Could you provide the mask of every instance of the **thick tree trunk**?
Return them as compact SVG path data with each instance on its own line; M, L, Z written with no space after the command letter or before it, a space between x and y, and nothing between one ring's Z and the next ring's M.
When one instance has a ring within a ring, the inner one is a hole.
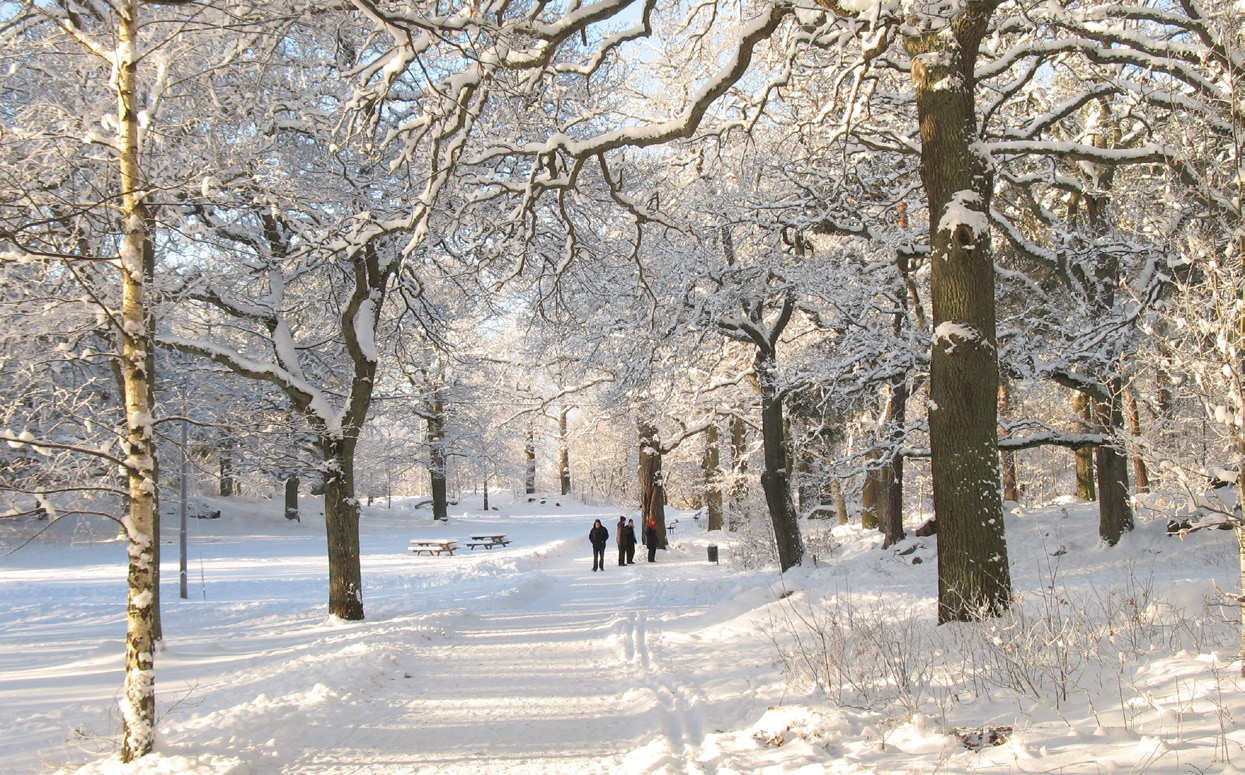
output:
M1087 447L1075 450L1077 497L1085 501L1093 501L1097 499L1097 489L1095 481L1094 458L1094 452L1092 448ZM1095 428L1093 421L1093 408L1089 396L1079 391L1073 393L1072 401L1074 414L1081 419L1078 425L1078 432L1085 433L1092 432Z
M1101 539L1110 545L1115 545L1125 532L1131 531L1134 526L1133 516L1129 501L1127 462L1126 455L1117 447L1110 445L1102 445L1095 448L1095 461L1098 474L1100 523L1099 532ZM1110 400L1106 402L1094 401L1095 414L1101 432L1121 436L1123 431L1123 416L1120 405L1122 382L1117 376L1109 385Z
M299 491L300 482L299 477L294 475L288 475L284 482L284 514L286 519L292 521L301 521L299 511Z
M831 486L839 525L845 525L849 524L849 514L844 496L841 482L835 480Z
M345 620L362 620L364 616L360 565L359 520L359 505L355 495L353 466L355 441L336 437L319 440L325 463L324 503L327 538L329 577L329 614Z
M703 500L706 513L707 529L711 531L723 529L723 497L721 486L719 433L717 425L710 425L705 432L705 446L701 464L703 476L704 492Z
M662 465L663 456L656 426L642 419L637 421L637 428L639 439L639 456L638 475L640 487L641 532L651 519L656 522L659 549L667 549L666 527L664 515L665 498Z
M122 366L127 424L129 513L123 524L129 546L127 625L124 687L120 701L123 729L121 760L128 763L151 752L153 742L155 706L154 665L155 640L153 631L156 548L154 535L155 511L153 405L150 400L148 354L149 340L144 264L147 223L139 164L139 132L137 94L138 0L123 0L115 5L118 15L115 81L118 99L118 145L123 231L120 253L122 288Z
M562 495L569 495L571 491L571 476L569 458L568 423L568 417L569 409L562 408L559 413L559 476Z
M792 499L787 467L782 396L777 384L774 353L763 349L758 349L754 364L761 390L763 451L765 466L760 478L776 540L781 570L785 571L801 563L804 549L796 511Z
M993 261L988 213L993 192L992 161L979 142L976 123L974 70L979 45L998 0L980 0L963 5L944 30L911 32L906 42L913 57L912 71L922 140L921 175L930 213L932 322L934 329L930 379L929 426L934 507L939 527L939 621L971 620L1000 614L1010 606L1011 584L999 486L997 431L997 392L998 380Z

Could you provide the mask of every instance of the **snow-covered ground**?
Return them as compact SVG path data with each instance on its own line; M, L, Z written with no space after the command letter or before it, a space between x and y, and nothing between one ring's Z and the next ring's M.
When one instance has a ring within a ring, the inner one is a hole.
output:
M936 538L914 538L882 551L880 535L835 527L835 549L782 578L775 569L741 570L732 537L705 533L689 514L680 512L672 547L653 563L617 568L612 544L605 573L592 573L587 531L597 517L612 531L620 511L549 496L529 503L524 497L486 512L460 505L442 525L406 501L363 509L362 540L366 621L344 622L326 618L326 567L322 518L286 523L278 501L212 500L222 518L191 521L188 600L179 599L175 522L166 520L163 595L164 646L156 659L160 718L157 753L126 766L112 758L123 660L124 545L116 541L57 540L34 543L0 560L0 773L307 775L414 773L715 773L1237 773L1245 764L1245 686L1239 677L1239 611L1219 608L1215 585L1232 592L1241 578L1234 535L1214 529L1168 538L1163 518L1146 519L1114 549L1098 545L1093 503L1010 514L1006 528L1020 615L983 624L935 626ZM411 537L465 537L476 532L505 532L509 547L415 558L405 550ZM706 562L708 543L721 546L722 564ZM994 737L1000 745L965 746Z

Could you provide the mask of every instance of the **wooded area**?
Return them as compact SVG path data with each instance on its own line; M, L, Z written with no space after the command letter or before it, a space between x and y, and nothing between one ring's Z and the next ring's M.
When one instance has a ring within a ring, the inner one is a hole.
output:
M928 473L939 538L939 620L972 620L1005 611L1011 596L1003 501L1074 493L1100 502L1100 539L1112 545L1131 528L1134 497L1190 498L1241 468L1245 280L1241 161L1245 15L1240 3L953 0L512 2L300 4L53 0L0 5L0 259L4 266L1 484L8 520L37 527L81 514L117 518L131 545L125 759L151 750L153 640L158 634L157 493L175 480L157 466L179 447L178 423L190 423L189 455L231 495L239 481L266 492L311 487L325 498L331 615L364 618L359 555L359 499L426 491L443 520L451 493L481 487L567 492L640 505L646 516L674 498L732 530L762 518L783 571L803 560L802 518L867 519L898 541L925 499L904 486ZM1049 461L1075 458L1076 480L1063 484Z

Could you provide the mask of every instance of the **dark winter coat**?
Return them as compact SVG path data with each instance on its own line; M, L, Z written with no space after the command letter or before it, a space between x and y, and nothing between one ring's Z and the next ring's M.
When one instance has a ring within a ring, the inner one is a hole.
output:
M609 531L603 526L594 526L590 531L589 538L594 547L603 549L606 545L609 537Z
M644 530L644 540L646 545L655 546L659 544L656 525L651 523L646 523Z
M624 526L618 536L619 547L625 550L633 547L637 544L637 539L634 526Z
M617 543L620 548L625 548L625 544L624 542L625 538L624 534L626 531L626 521L625 517L621 517L616 526L616 530L615 534Z

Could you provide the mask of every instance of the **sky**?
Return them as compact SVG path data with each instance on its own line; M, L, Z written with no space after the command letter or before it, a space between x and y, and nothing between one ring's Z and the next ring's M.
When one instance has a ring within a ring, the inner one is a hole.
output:
M629 509L493 493L488 512L463 499L441 525L411 499L364 507L361 528L365 621L347 622L328 617L323 517L316 501L305 498L302 522L286 522L280 500L205 499L221 518L190 521L188 599L179 600L176 519L166 516L162 595L165 640L157 656L158 733L155 753L129 765L115 759L124 646L125 546L106 531L60 528L0 561L0 774L224 774L569 773L768 775L779 773L1238 773L1245 764L1239 610L1220 606L1217 588L1234 591L1241 574L1233 533L1204 529L1182 538L1165 535L1167 511L1140 510L1137 529L1114 548L1098 543L1096 504L1070 502L1009 512L1006 528L1016 596L1014 614L988 623L935 626L936 538L911 538L885 551L878 533L813 521L803 526L822 549L804 566L780 575L776 565L751 566L753 534L708 533L691 512L671 512L672 544L655 562L618 567L612 536L605 573L592 573L588 531L597 517L609 528ZM476 532L505 532L509 546L418 558L406 550L412 538L465 538ZM707 561L710 543L719 547L720 563Z

